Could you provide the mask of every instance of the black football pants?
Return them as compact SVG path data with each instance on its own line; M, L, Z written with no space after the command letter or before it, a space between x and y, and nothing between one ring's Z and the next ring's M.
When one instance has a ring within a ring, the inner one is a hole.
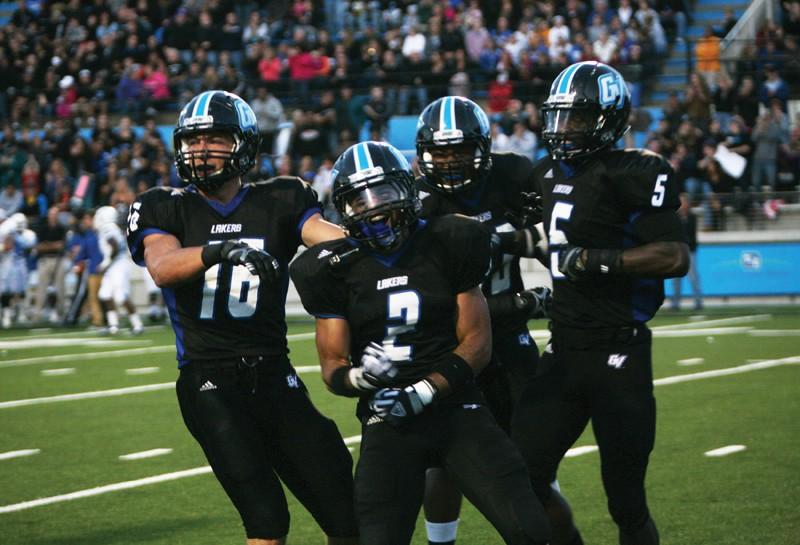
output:
M239 512L248 538L275 539L287 535L289 527L289 512L279 477L311 514L326 534L335 537L348 537L357 535L353 504L352 459L334 422L318 412L308 396L306 388L286 358L260 362L252 367L241 362L216 362L211 365L194 362L182 367L177 384L178 399L186 426L201 446L217 478Z
M649 456L654 444L656 412L652 381L651 334L645 325L613 331L567 330L554 325L552 342L545 351L540 362L540 374L525 391L514 415L512 433L528 465L534 489L543 502L550 496L550 482L555 479L559 462L591 421L600 452L602 478L608 501L608 509L613 519L623 532L632 533L648 521L649 517L645 493L645 477Z
M365 420L362 430L361 452L356 472L356 506L359 523L361 543L365 545L407 545L411 540L424 492L426 468L431 467L444 467L465 495L498 531L506 543L520 545L545 544L549 539L549 527L542 507L532 490L523 459L507 435L497 425L487 408L478 402L430 407L404 428L396 428L375 417Z

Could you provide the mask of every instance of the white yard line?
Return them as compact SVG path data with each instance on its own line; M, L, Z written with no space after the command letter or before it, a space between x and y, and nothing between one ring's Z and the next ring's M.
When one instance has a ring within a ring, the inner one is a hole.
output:
M58 330L51 328L40 328L38 329L31 329L35 334L13 336L1 338L5 341L25 340L37 338L71 337L72 336L85 336L94 338L98 338L98 330L91 330L67 331ZM153 326L145 326L143 330L148 331L161 330L168 326L160 325Z
M135 488L147 485L210 473L212 472L210 466L203 466L186 470L157 475L135 480L116 483L73 492L4 506L0 506L0 514L15 512L46 505L104 494L110 492ZM361 435L344 438L345 444L352 444L360 442Z
M678 365L683 366L690 366L703 364L705 361L705 359L701 357L697 357L693 358L689 358L676 361Z
M575 457L594 452L598 451L599 447L595 445L586 445L588 446L583 446L571 448L565 453L564 457L568 458Z
M144 451L122 455L118 457L120 460L127 461L143 459L164 455L171 453L174 450L170 448L157 448Z
M114 491L130 489L152 484L205 474L213 472L209 466L204 466L191 469L158 475L135 480L116 483L92 488L70 493L38 499L0 507L0 514L21 511L30 508L99 495Z
M159 372L161 368L159 367L144 367L140 368L131 368L125 370L125 374L130 375L140 375L151 374Z
M730 368L712 370L689 374L661 378L653 381L654 385L657 386L686 382L708 378L737 374L791 364L800 364L800 356L793 356L784 358L763 361Z
M121 340L108 337L104 338L93 336L92 337L72 338L59 338L19 340L11 341L0 340L0 350L11 350L35 348L63 347L76 346L95 346L99 347L116 346L131 346L152 344L152 340Z
M702 336L721 335L739 335L747 333L754 328L749 327L722 327L718 328L707 328L691 329L669 330L652 330L653 337L661 338L682 337Z
M0 361L0 368L30 365L43 363L64 362L78 360L92 360L150 354L157 353L168 353L176 351L173 344L142 348L115 350L96 352L82 353L35 357L11 360ZM288 335L286 340L291 341L305 340L314 338L315 332Z
M130 387L107 390L87 392L17 400L0 402L0 409L4 409L25 406L45 404L65 401L69 401L110 397L170 389L175 388L175 381L165 383L145 385Z
M752 336L763 337L779 337L796 336L800 336L800 329L795 329L767 330L763 330L755 329L748 332L748 334Z
M0 460L6 460L16 458L29 456L37 454L41 452L40 449L23 449L21 450L11 451L0 453Z
M692 321L687 323L658 326L651 328L655 331L658 330L667 330L693 328L700 326L723 325L748 323L771 320L772 314L759 314L757 315L738 316L734 317L708 320Z
M731 445L711 450L704 453L705 456L710 457L720 457L739 452L746 450L746 446L742 445Z
M41 370L40 374L43 376L60 376L73 374L76 372L76 368L60 368L58 369L49 369Z

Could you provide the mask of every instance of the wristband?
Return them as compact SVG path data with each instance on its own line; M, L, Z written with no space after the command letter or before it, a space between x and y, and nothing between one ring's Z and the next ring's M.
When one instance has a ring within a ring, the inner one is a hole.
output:
M348 380L349 373L352 368L349 366L344 365L335 369L331 376L329 387L334 394L346 397L358 397L362 393L354 387Z
M219 243L217 244L207 244L202 247L201 258L204 266L208 268L221 262L222 258L221 254L223 243Z
M584 271L605 274L616 274L622 272L622 258L623 250L619 249L586 249L585 254Z
M456 354L451 352L444 357L432 367L432 371L440 374L447 380L450 390L455 391L464 387L474 382L474 374L473 370L463 358Z
M434 399L438 391L435 385L429 379L423 379L407 387L406 390L411 389L415 391L423 407L429 405Z

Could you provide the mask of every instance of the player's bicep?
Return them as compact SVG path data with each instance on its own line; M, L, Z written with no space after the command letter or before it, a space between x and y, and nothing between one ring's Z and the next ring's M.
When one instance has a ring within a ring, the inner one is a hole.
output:
M633 222L633 231L637 240L641 242L685 242L685 236L679 216L675 211L667 209L668 210L653 210L637 215Z
M459 344L455 351L460 356L468 362L473 369L478 370L484 367L488 362L490 357L492 340L489 311L485 297L479 287L475 287L460 293L456 296L457 308L456 333Z
M150 275L155 279L159 274L160 270L163 265L164 259L177 250L182 248L180 241L173 235L166 233L153 233L145 236L143 240L144 250L144 261Z
M350 332L349 323L344 318L317 318L316 323L316 344L322 372L323 380L330 385L333 372L339 367L349 365L350 349Z
M310 247L322 242L342 238L345 236L343 230L338 226L325 220L322 215L316 212L305 220L301 229L301 237L304 244L308 247Z

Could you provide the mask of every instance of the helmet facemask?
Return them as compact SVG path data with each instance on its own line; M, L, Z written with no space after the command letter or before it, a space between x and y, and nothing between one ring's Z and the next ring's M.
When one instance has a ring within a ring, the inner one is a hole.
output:
M343 226L351 238L380 252L390 252L400 247L407 238L412 228L416 223L420 209L420 204L415 192L411 176L404 173L391 173L385 176L381 174L363 182L339 191L334 197L335 204L342 217Z
M450 194L465 191L477 181L481 180L488 167L490 160L489 150L479 142L470 141L455 144L435 145L421 145L422 155L417 159L420 170L431 184L441 191Z
M228 180L244 173L242 166L238 164L237 158L241 155L242 140L238 132L210 131L188 131L177 135L176 140L176 160L181 178L188 183L194 184L203 191L213 191L219 188ZM228 140L233 139L229 150L217 149L209 149L209 141L205 146L192 148L189 141L192 137L201 134L212 140L211 144L218 149L220 145L213 142L215 138L224 135Z

